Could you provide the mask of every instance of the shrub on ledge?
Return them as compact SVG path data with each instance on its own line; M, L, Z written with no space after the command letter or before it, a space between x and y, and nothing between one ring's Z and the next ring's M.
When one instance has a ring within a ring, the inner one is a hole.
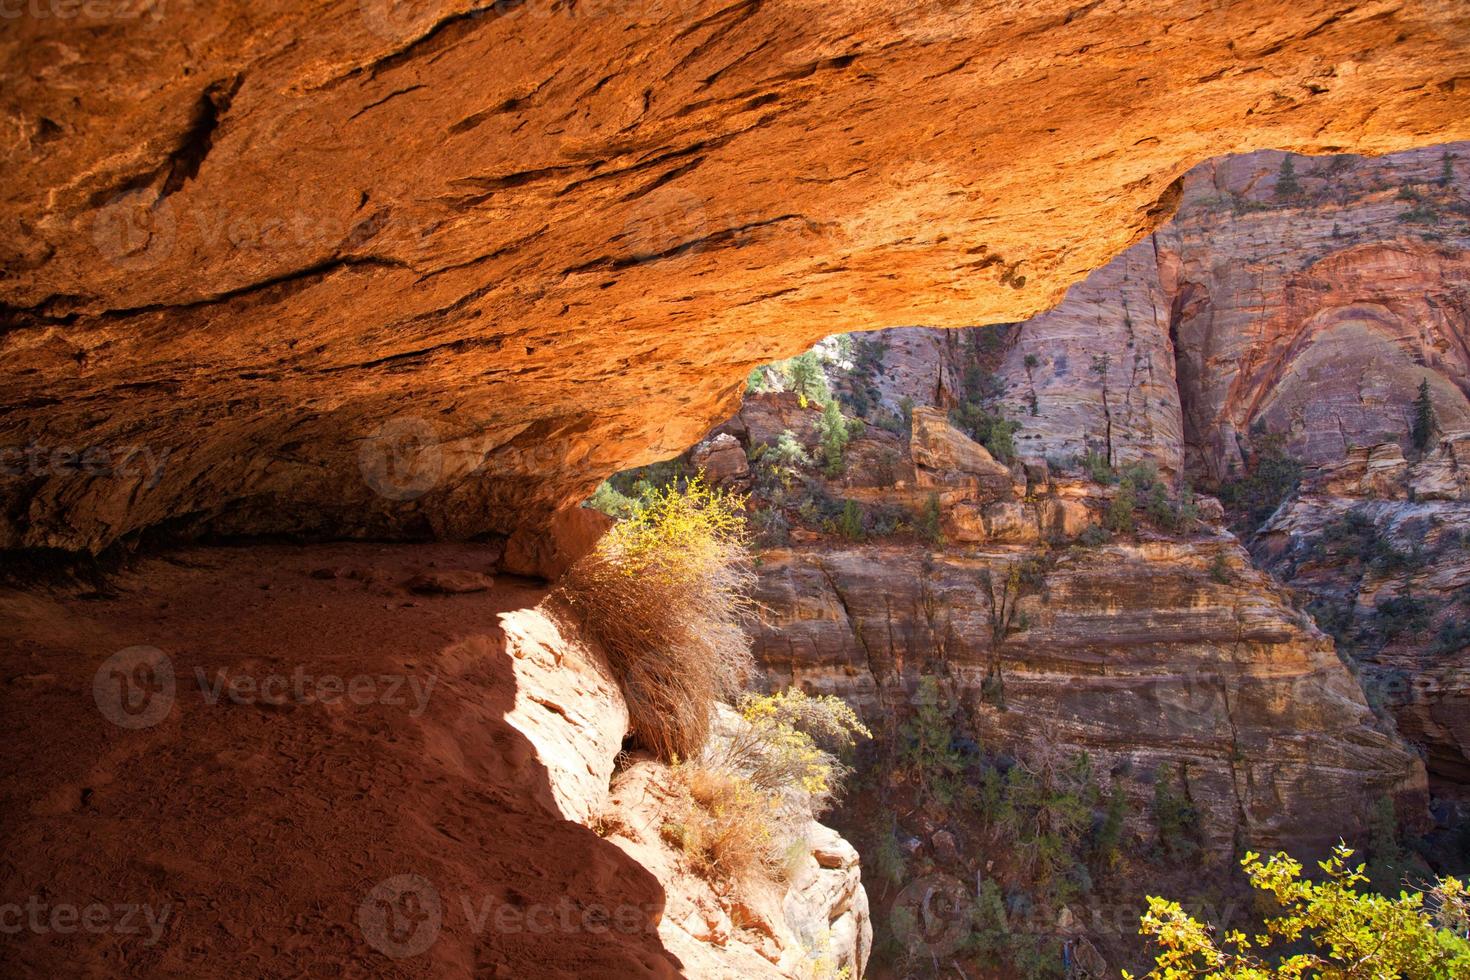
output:
M698 476L681 489L673 486L648 491L632 516L609 531L594 551L570 569L555 597L603 647L627 702L633 734L639 742L665 760L693 756L706 741L715 700L736 693L750 668L750 639L745 627L752 578L742 498L711 488Z

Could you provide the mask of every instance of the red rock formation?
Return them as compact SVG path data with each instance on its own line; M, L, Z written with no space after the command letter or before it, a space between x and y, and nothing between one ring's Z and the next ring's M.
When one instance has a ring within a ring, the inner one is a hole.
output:
M6 832L0 880L6 923L0 970L6 976L92 975L224 977L290 975L587 977L796 976L824 926L827 956L862 974L868 927L855 853L829 829L811 823L797 878L747 899L771 933L770 939L689 934L690 908L714 895L664 852L601 838L586 825L604 810L629 719L600 654L538 606L545 591L484 575L490 556L479 545L191 548L142 563L110 580L106 594L0 589L1 732L14 747L0 776L0 820ZM415 597L407 585L428 577L444 585L475 579L476 592ZM628 796L640 833L661 814L645 800ZM105 908L105 928L81 928L76 913ZM147 675L118 659L152 648ZM668 768L644 762L639 772L665 780Z
M682 450L729 410L748 368L839 330L918 322L947 326L1022 319L1055 303L1067 287L1154 229L1175 207L1184 170L1209 156L1271 145L1305 152L1382 151L1470 136L1470 12L1448 0L1348 7L1317 0L1290 3L922 4L660 0L635 5L342 0L326 5L231 0L207 5L147 4L141 17L97 17L95 5L10 22L0 83L6 186L0 212L4 447L45 451L47 463L9 471L0 498L0 546L96 550L145 528L454 536L540 525L549 511L583 498L605 473ZM168 459L156 473L115 465L127 446ZM67 453L91 450L86 470Z

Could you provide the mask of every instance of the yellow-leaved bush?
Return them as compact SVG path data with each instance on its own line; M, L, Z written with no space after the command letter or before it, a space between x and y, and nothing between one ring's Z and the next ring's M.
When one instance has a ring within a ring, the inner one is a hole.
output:
M1275 913L1266 918L1263 932L1252 936L1235 929L1221 936L1186 913L1178 903L1152 896L1140 930L1160 947L1146 980L1461 980L1470 976L1470 945L1465 936L1470 924L1470 904L1464 883L1454 878L1439 879L1427 892L1401 892L1396 898L1358 889L1368 881L1363 867L1348 864L1354 852L1340 842L1331 858L1318 864L1325 878L1317 882L1302 878L1303 865L1281 852L1267 859L1249 852L1241 862L1251 883Z
M711 487L699 476L684 485L651 490L640 500L631 517L615 525L592 552L570 568L554 596L602 646L623 691L634 737L662 758L693 757L705 743L715 702L738 692L752 664L747 628L752 580L743 498Z

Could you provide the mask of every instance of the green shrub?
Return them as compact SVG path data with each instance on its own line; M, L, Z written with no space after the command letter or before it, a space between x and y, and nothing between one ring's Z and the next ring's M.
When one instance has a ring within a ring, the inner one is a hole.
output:
M1217 493L1230 518L1231 528L1243 536L1252 533L1274 513L1282 503L1295 491L1301 480L1302 467L1300 462L1285 451L1285 436L1271 433L1259 425L1253 429L1253 449L1247 454L1245 475L1234 474L1218 487Z
M595 509L616 520L626 519L632 516L638 505L636 500L623 494L613 487L609 481L603 481L586 504L590 508Z
M812 459L790 429L781 432L775 444L767 448L762 458L776 465L788 468L795 468L810 465Z
M1186 791L1176 787L1173 776L1167 767L1161 766L1156 773L1154 799L1154 817L1158 835L1159 853L1167 859L1178 863L1192 859L1200 852L1200 836L1199 813L1189 799ZM1185 767L1180 764L1181 783L1187 780Z
M843 454L850 439L851 433L848 423L843 417L836 401L828 401L817 423L817 428L822 446L826 472L829 477L834 477L840 474L844 468Z
M1118 481L1117 474L1105 456L1089 449L1079 462L1082 468L1094 482L1104 485L1110 485Z
M1105 515L1104 524L1108 531L1118 534L1132 533L1135 528L1133 513L1137 503L1134 481L1125 477L1119 484Z
M1247 853L1241 863L1268 914L1263 928L1248 934L1237 929L1221 934L1190 917L1178 903L1150 896L1148 912L1141 919L1141 933L1151 937L1159 950L1146 980L1182 980L1195 977L1211 980L1266 980L1378 978L1447 979L1470 975L1470 942L1465 938L1470 909L1465 883L1453 878L1440 879L1424 892L1401 891L1396 899L1358 890L1367 881L1361 865L1351 866L1352 850L1339 843L1332 858L1319 864L1322 874L1317 882L1303 877L1303 866L1282 852L1264 861L1259 854Z
M848 499L845 504L839 523L839 531L844 538L855 541L864 539L866 535L864 518L862 506L855 500Z
M1209 567L1209 577L1218 584L1227 585L1233 582L1234 576L1225 553L1220 551L1215 556Z
M1413 419L1411 427L1411 437L1414 447L1421 452L1426 450L1438 429L1438 424L1427 377L1420 382L1417 396L1413 405Z
M930 674L921 677L914 699L914 710L901 729L902 742L901 763L917 787L917 797L922 802L935 802L943 806L952 804L959 790L965 765L963 756L954 746L955 726L951 709L938 679Z
M1111 534L1102 526L1095 524L1090 524L1077 536L1077 542L1084 547L1098 547L1111 541Z
M931 493L928 498L923 509L916 522L916 526L921 537L929 543L936 546L944 544L944 536L942 532L942 515L940 503L937 493Z
M821 359L815 351L808 351L796 357L781 363L780 367L787 381L788 390L796 392L803 406L810 404L825 405L832 397Z

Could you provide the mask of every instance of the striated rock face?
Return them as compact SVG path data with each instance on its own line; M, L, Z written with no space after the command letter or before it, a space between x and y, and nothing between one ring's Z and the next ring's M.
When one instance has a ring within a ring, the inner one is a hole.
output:
M1026 549L934 550L881 545L764 553L759 596L768 613L757 645L771 685L793 684L851 699L875 718L891 717L923 672L946 675L979 734L999 746L1085 748L1098 768L1133 776L1119 781L1135 796L1136 811L1147 813L1151 774L1162 764L1186 763L1188 793L1201 813L1210 849L1225 853L1239 839L1259 847L1325 847L1352 826L1363 826L1371 805L1384 794L1398 795L1405 813L1423 812L1424 768L1398 739L1378 726L1357 684L1335 655L1331 644L1264 574L1254 571L1232 538L1225 536L1071 551L1042 566ZM1230 570L1227 584L1210 575L1218 555ZM1023 566L1035 580L1019 587L1009 576Z
M460 537L538 527L615 469L674 454L729 413L746 370L840 329L1016 321L1051 306L1070 285L1152 231L1176 206L1182 172L1207 157L1269 145L1305 152L1384 151L1470 136L1470 11L1450 0L1344 7L1320 0L1274 5L1199 2L918 4L664 0L625 4L231 0L206 5L146 4L141 16L24 16L8 26L0 82L6 186L0 206L0 445L5 449L0 546L95 550L144 530Z
M1462 145L1403 153L1380 159L1338 158L1299 162L1293 175L1300 191L1282 197L1281 153L1267 152L1207 164L1190 175L1177 220L1155 237L1172 311L1192 467L1208 479L1221 479L1241 463L1241 448L1255 424L1285 435L1288 450L1309 465L1335 463L1356 447L1394 441L1409 449L1409 408L1421 380L1429 380L1437 412L1447 432L1470 424L1470 146Z
M1317 616L1359 664L1368 695L1391 710L1403 735L1422 748L1437 789L1447 795L1462 795L1470 779L1470 633L1465 624L1470 621L1470 432L1445 437L1424 458L1408 463L1395 443L1355 451L1344 463L1321 471L1259 531L1253 548L1267 569L1313 598Z

